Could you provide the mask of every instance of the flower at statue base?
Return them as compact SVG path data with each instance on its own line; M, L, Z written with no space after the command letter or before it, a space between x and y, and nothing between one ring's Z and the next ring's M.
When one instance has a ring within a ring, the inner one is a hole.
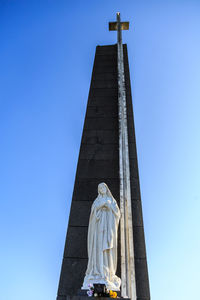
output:
M93 291L92 290L88 290L90 291L87 291L87 295L90 297L94 296L93 295Z
M90 298L91 297L93 296L94 288L93 284L89 283L91 284L88 284L89 291L88 289L87 294Z
M111 290L110 289L109 296L112 298L117 298L117 293Z
M94 289L94 288L93 284L89 283L88 285L89 289Z

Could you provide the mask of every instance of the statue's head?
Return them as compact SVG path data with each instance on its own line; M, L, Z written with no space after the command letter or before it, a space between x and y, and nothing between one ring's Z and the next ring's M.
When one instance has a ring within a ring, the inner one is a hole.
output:
M100 183L98 186L98 193L102 195L106 195L108 190L107 185L104 183Z

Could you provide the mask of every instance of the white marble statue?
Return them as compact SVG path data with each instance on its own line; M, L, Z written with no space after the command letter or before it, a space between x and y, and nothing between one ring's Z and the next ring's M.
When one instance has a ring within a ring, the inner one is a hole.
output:
M111 289L117 291L120 289L121 279L115 275L117 266L117 239L118 227L120 216L120 211L116 201L113 197L108 187L105 183L100 183L98 186L98 196L95 200L92 206L91 211L89 222L88 233L88 264L83 284L82 289L88 289L88 285L91 283L104 283L108 289Z

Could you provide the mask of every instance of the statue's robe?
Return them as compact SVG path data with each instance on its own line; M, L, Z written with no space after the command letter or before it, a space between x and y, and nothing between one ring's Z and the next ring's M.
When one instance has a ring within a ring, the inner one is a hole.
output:
M97 197L92 206L91 211L89 222L88 235L88 264L86 274L82 288L87 288L88 283L105 283L108 288L114 290L119 290L121 282L120 278L115 275L117 267L117 239L118 227L120 216L120 212L117 204L115 199L105 195L104 197L100 196Z

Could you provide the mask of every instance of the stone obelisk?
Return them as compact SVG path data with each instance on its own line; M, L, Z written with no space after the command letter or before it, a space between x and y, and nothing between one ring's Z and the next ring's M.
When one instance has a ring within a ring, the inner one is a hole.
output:
M134 300L149 300L150 296L146 254L141 201L134 124L128 60L127 45L122 43L122 30L129 29L129 22L121 22L119 13L117 13L117 21L109 23L109 30L117 30L117 44L106 46L97 46L96 51L85 119L74 187L61 272L58 291L57 300L64 300L76 295L83 282L87 265L87 233L91 206L97 195L97 187L100 182L105 182L109 187L120 208L121 214L118 247L118 260L117 275L122 279L121 290L121 296L130 298Z

